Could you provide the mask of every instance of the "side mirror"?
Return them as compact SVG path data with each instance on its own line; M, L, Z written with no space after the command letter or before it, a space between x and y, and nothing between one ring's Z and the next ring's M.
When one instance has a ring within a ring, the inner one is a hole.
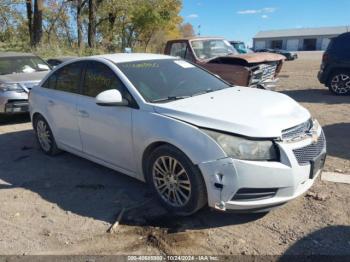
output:
M123 99L121 94L118 90L114 89L110 89L112 90L107 90L102 92L96 96L96 104L102 106L124 106L128 105L128 101L124 99Z

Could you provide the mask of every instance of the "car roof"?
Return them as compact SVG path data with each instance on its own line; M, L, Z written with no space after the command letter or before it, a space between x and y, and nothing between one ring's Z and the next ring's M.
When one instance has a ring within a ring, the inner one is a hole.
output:
M120 63L138 61L152 60L169 59L174 59L174 57L170 56L157 54L141 53L118 53L114 54L111 54L99 55L88 57L85 58L102 58L111 61L115 63Z
M176 41L193 40L203 40L218 39L222 40L226 38L221 37L209 36L191 36L189 37L185 37L177 39L173 39L169 41Z
M24 56L22 57L31 56L37 56L32 53L13 52L0 52L0 57L19 57Z

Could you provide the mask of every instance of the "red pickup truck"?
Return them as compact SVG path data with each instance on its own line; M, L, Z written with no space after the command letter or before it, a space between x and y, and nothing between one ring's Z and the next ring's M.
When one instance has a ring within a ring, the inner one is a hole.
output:
M182 58L198 65L219 76L226 81L234 85L247 86L273 90L278 82L277 76L281 69L285 57L279 54L265 53L259 53L239 54L229 42L223 38L211 37L190 37L186 38L168 41L165 48L165 54Z

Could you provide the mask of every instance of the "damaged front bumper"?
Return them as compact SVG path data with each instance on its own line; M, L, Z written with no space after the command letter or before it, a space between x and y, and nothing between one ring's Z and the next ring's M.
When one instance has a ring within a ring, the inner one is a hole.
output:
M271 63L267 64L262 64L258 65L251 69L252 71L250 82L250 86L253 87L274 91L280 79L276 78L275 79L278 67L277 63Z
M323 163L315 172L312 167L312 164L300 165L297 160L292 149L304 147L313 142L309 139L291 144L278 143L281 155L281 162L257 161L249 161L226 158L214 161L198 164L203 176L206 184L208 195L208 205L213 208L223 211L230 210L244 212L262 212L283 204L305 193L313 184L318 175L320 174L324 163L324 158L322 159ZM326 152L325 146L318 158L325 156Z
M262 82L261 82L256 86L259 88L268 90L275 91L279 81L279 78L275 78L277 79L272 79L266 80Z

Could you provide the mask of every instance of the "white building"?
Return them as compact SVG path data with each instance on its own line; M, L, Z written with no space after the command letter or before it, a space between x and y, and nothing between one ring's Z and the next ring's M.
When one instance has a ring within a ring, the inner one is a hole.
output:
M307 28L291 29L280 30L262 31L258 32L253 39L253 47L255 50L260 49L270 48L275 49L283 49L291 51L304 51L321 50L325 50L329 43L331 38L335 37L343 33L350 31L350 26L339 26L337 27Z

